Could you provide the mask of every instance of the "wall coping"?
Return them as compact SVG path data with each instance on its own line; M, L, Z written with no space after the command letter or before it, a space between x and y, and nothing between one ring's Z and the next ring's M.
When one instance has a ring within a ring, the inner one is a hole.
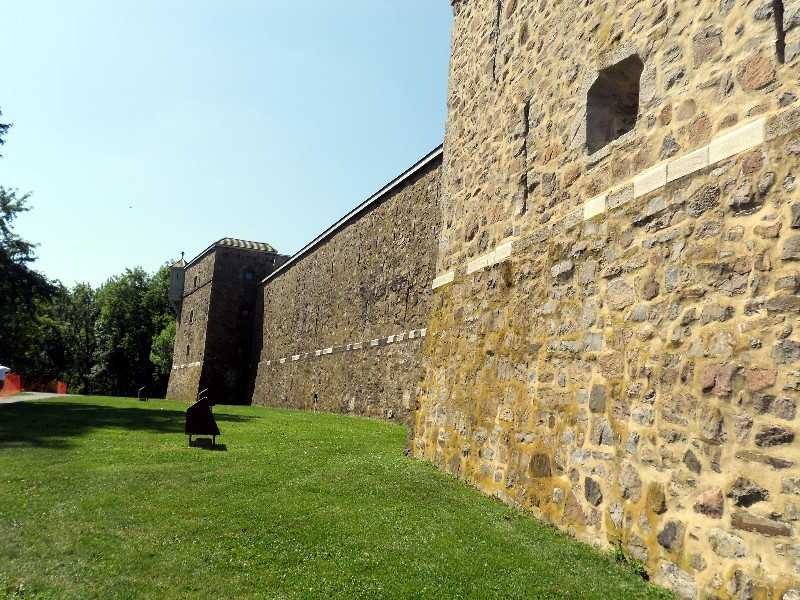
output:
M386 199L389 193L410 179L419 172L436 161L441 159L443 154L443 144L439 146L425 156L409 168L387 184L361 204L347 214L296 253L286 262L261 281L258 285L264 285L271 280L284 273L303 257L309 254L319 246L330 239L338 232Z

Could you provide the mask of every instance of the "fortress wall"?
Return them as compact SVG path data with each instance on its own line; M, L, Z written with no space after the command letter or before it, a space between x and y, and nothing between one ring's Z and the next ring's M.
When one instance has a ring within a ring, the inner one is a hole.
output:
M437 153L433 160L323 235L321 239L266 281L263 287L263 328L253 400L253 404L308 409L317 409L408 422L416 406L416 397L421 374L422 346L430 312L439 217L438 207L441 158Z
M800 588L800 480L797 407L800 387L800 269L800 193L795 182L800 168L800 112L793 21L787 21L787 63L776 60L773 3L719 1L631 3L552 3L517 0L457 0L442 188L443 221L433 308L423 361L424 374L412 443L414 453L504 501L531 510L583 540L600 546L617 545L683 597L780 597ZM587 158L586 97L599 72L631 56L634 51L643 61L636 128Z
M199 388L206 350L206 338L209 322L209 309L211 298L211 286L214 274L216 255L212 252L187 267L185 274L182 305L176 329L172 370L168 383L167 398L192 403L196 398Z
M210 311L216 316L208 325L207 331L206 354L215 358L204 365L201 386L209 388L209 395L215 402L233 404L246 402L248 398L250 372L248 366L254 327L258 322L255 318L259 289L258 282L274 270L276 264L286 258L270 252L262 252L239 248L219 246L215 251L216 255L213 288Z

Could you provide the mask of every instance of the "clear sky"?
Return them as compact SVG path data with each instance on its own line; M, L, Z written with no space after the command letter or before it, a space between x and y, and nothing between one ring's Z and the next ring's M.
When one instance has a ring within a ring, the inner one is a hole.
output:
M3 123L14 123L0 152L0 186L33 192L30 211L15 221L15 233L39 245L34 269L68 286L84 281L96 286L128 267L140 266L151 272L184 251L189 260L220 237L268 242L287 255L295 252L443 141L451 14L449 0L2 0L0 7L0 107Z

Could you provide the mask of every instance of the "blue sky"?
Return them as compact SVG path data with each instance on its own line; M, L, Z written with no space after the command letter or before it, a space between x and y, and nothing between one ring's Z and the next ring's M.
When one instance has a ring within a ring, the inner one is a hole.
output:
M31 210L16 221L15 232L39 245L34 268L68 286L85 281L96 286L128 267L140 266L150 271L185 252L190 259L219 238L232 237L267 242L290 255L443 141L451 14L449 0L69 0L2 0L0 52L2 122L12 122L0 160L0 186L33 192Z

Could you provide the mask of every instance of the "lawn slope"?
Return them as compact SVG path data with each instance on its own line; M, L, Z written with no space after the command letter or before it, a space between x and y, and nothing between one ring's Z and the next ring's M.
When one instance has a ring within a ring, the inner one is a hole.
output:
M0 405L0 582L45 598L594 598L670 598L610 559L521 513L484 496L428 465L401 455L407 431L400 426L354 418L249 407L215 406L223 450L190 449L182 432L186 405L169 402L83 397Z

